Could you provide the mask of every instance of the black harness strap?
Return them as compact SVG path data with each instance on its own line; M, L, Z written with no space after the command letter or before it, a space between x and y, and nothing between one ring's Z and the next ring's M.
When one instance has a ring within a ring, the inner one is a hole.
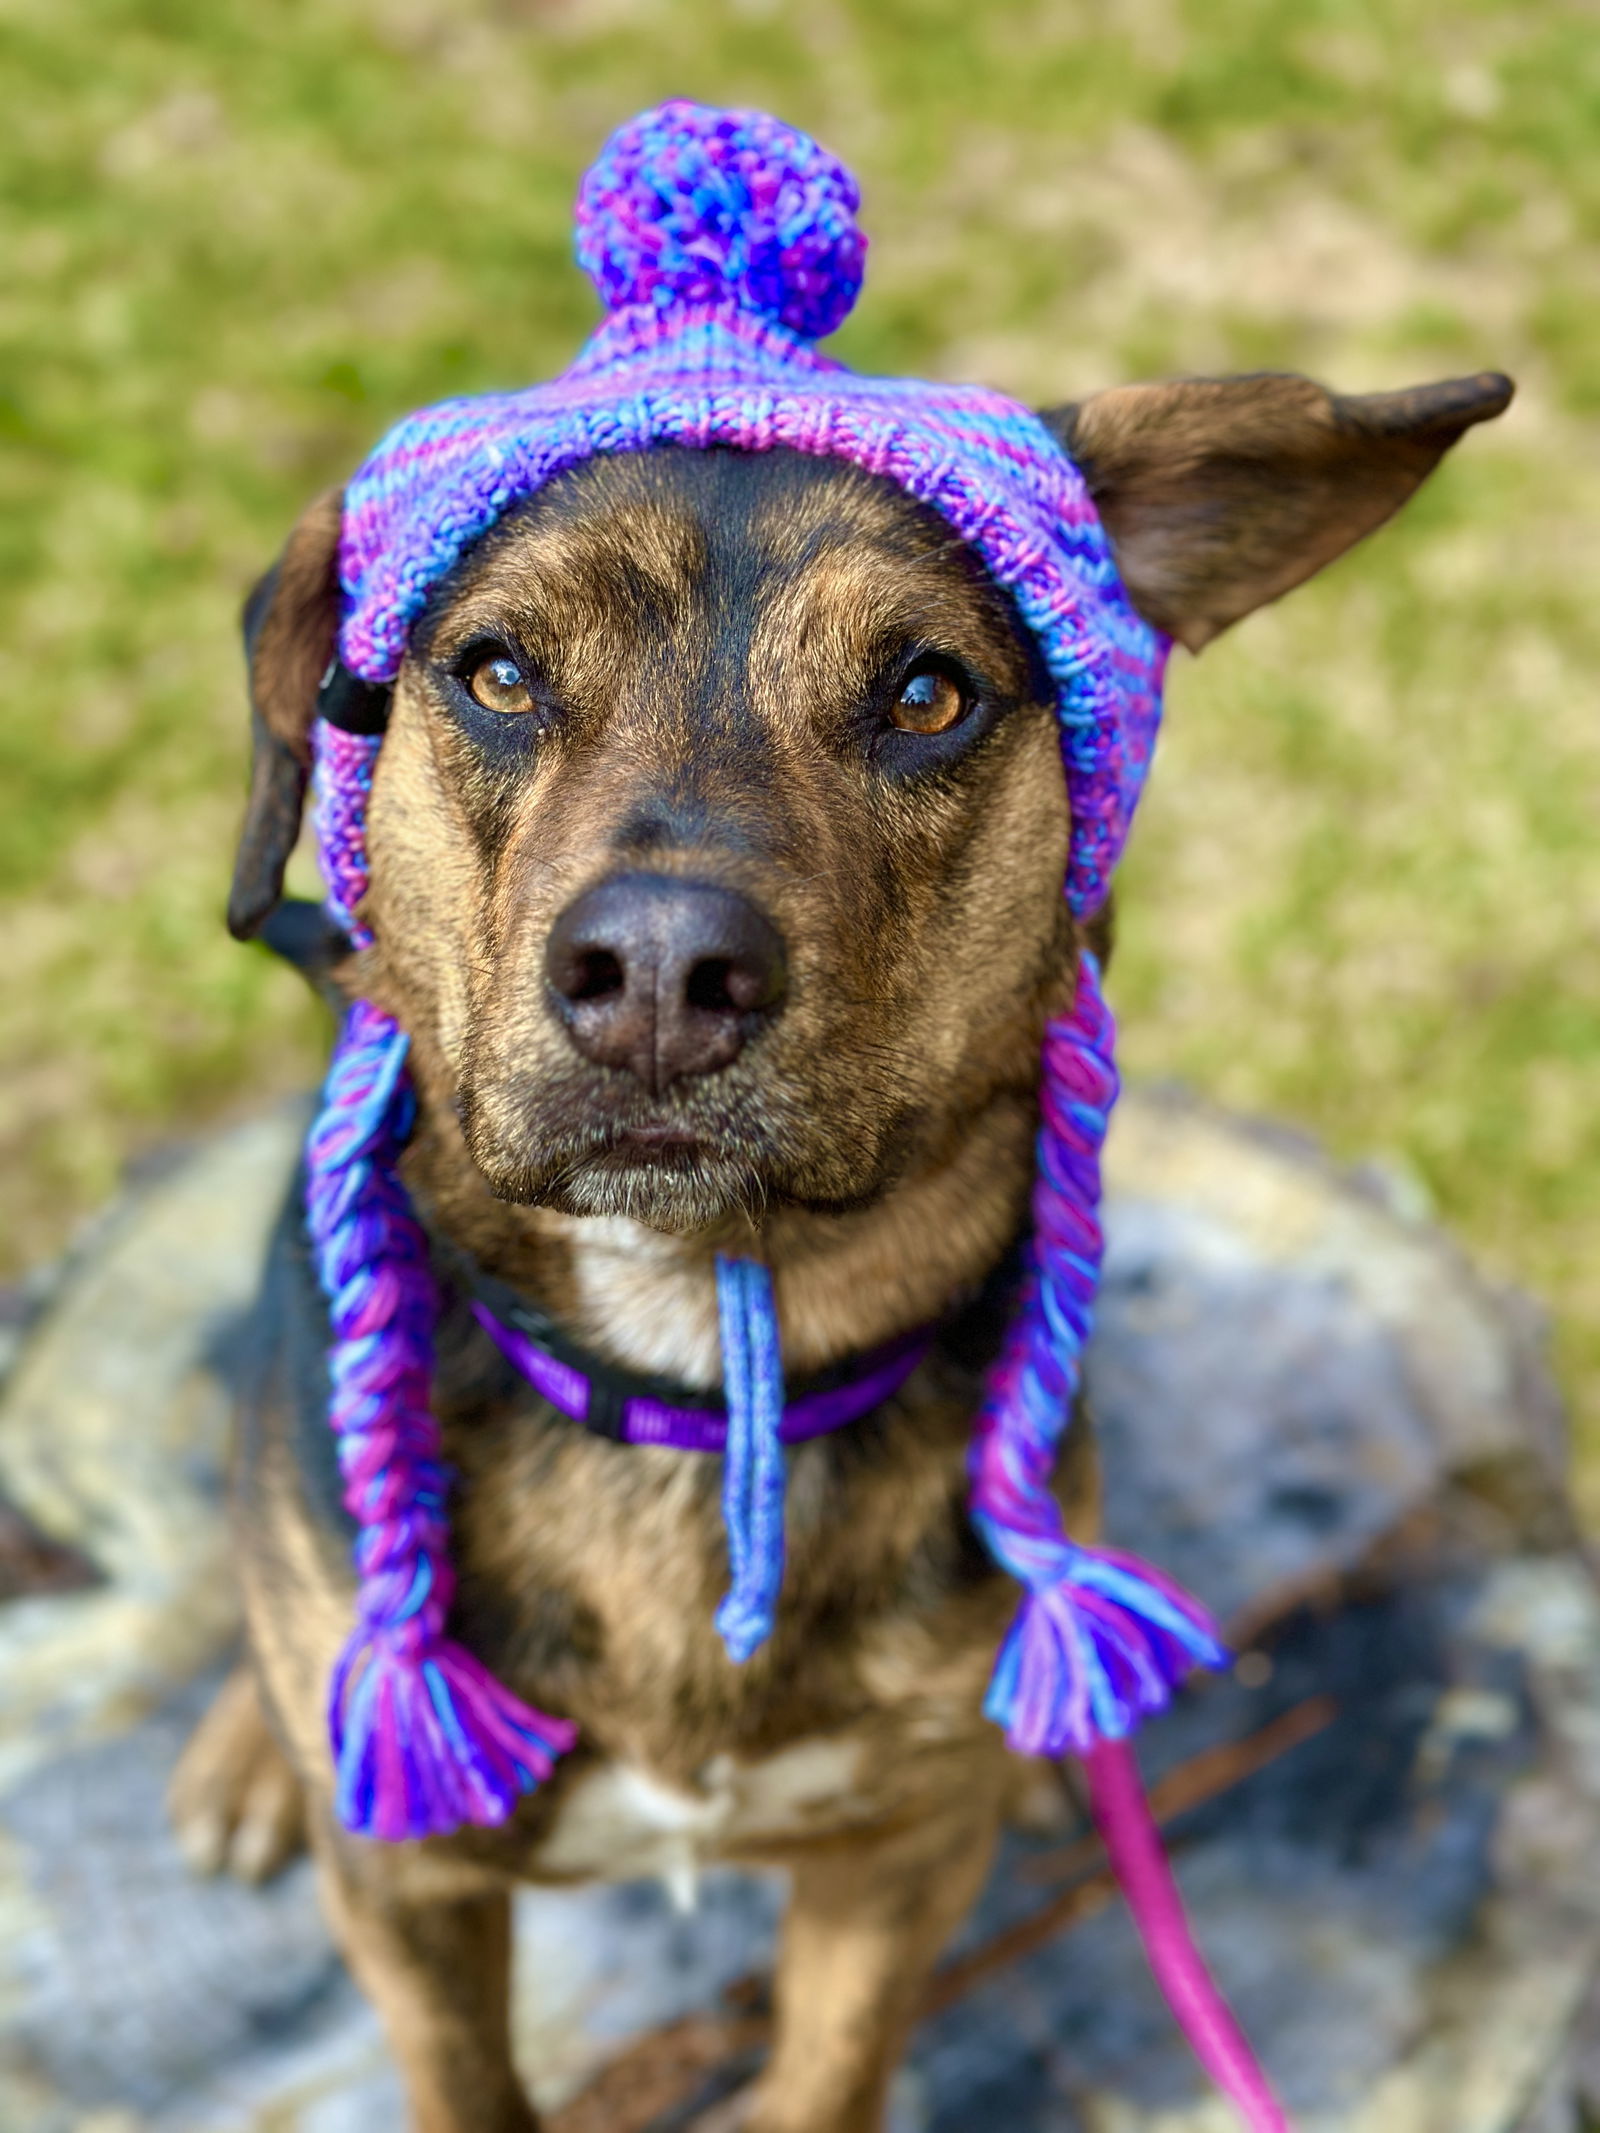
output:
M316 706L317 715L330 724L352 734L370 736L380 734L386 729L392 696L391 684L373 684L360 679L335 658L324 672L319 688Z

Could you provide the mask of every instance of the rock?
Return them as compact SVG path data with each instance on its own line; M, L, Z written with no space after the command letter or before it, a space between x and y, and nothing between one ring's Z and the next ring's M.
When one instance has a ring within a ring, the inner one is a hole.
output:
M1304 2133L1578 2133L1600 2092L1600 1608L1563 1493L1560 1421L1526 1308L1487 1287L1438 1233L1374 1184L1338 1176L1311 1148L1137 1093L1120 1111L1108 1162L1108 1268L1090 1380L1105 1439L1110 1536L1157 1557L1231 1619L1242 1656L1233 1676L1198 1684L1144 1744L1147 1773L1188 1789L1169 1834L1202 1942ZM328 1947L304 1864L263 1892L189 1878L167 1833L160 1800L173 1755L237 1631L219 1508L231 1352L304 1122L298 1107L238 1129L127 1196L77 1260L26 1341L0 1415L0 1500L80 1586L0 1604L0 2122L28 2133L385 2133L402 2110L378 2031ZM896 2133L1219 2133L1233 2121L1205 2088L1152 1987L1122 1908L1061 1876L1086 1864L1069 1846L1017 1835L952 1957L941 2010L922 2026L896 2096ZM748 2072L763 2024L744 1979L765 1966L780 1892L753 1877L716 1875L691 1919L651 1886L528 1895L519 1901L519 2051L535 2091L568 2133L645 2133L642 2120L605 2102L631 2068L664 2133ZM1047 1907L1065 1900L1080 1922L1019 1955ZM613 2086L579 2093L608 2064Z
M88 1558L102 1583L67 1597L24 1597L0 1611L0 1787L81 1741L120 1731L190 1682L238 1628L219 1506L228 1437L230 1352L253 1299L267 1237L307 1116L301 1105L241 1127L131 1196L102 1223L30 1338L8 1384L0 1427L0 1493L45 1539Z

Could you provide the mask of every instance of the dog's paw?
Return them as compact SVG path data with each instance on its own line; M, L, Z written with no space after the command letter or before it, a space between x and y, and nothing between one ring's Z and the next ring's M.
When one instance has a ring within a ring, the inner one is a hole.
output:
M178 1842L192 1869L207 1875L227 1870L249 1884L263 1883L283 1868L305 1845L305 1815L301 1784L267 1725L253 1673L243 1664L229 1676L184 1749L168 1787L168 1811Z

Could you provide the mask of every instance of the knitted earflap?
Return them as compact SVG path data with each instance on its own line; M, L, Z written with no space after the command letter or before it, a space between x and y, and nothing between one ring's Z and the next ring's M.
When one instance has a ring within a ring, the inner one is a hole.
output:
M1101 991L1097 959L1082 953L1071 1012L1051 1022L1045 1035L1029 1270L1016 1316L990 1377L970 1456L972 1519L996 1561L1023 1584L1026 1593L999 1655L985 1707L1020 1753L1058 1755L1122 1736L1169 1701L1174 1687L1194 1666L1225 1666L1229 1658L1204 1611L1161 1573L1116 1551L1083 1547L1068 1539L1050 1483L1060 1439L1072 1416L1102 1263L1100 1154L1119 1085L1114 1064L1114 1025Z
M570 1724L526 1708L442 1633L451 1595L445 1479L430 1402L435 1294L425 1242L395 1168L413 1114L404 1035L390 1017L363 1001L348 1012L307 1151L307 1219L333 1323L331 1425L338 1434L349 1508L358 1521L359 1624L332 1684L330 1716L343 1820L372 1835L411 1835L504 1818L576 1736ZM1115 1095L1114 1028L1093 955L1082 955L1072 1009L1045 1032L1029 1274L977 1422L970 1461L973 1521L997 1562L1024 1585L1024 1598L998 1658L985 1708L1019 1752L1057 1755L1125 1736L1195 1666L1224 1666L1228 1657L1203 1610L1156 1570L1114 1551L1084 1547L1068 1539L1050 1483L1059 1442L1072 1414L1101 1266L1100 1153ZM732 1583L716 1619L732 1658L742 1662L771 1635L782 1578L785 1469L781 1356L770 1274L753 1260L720 1259L717 1272L729 1430L723 1494ZM372 938L356 915L366 887L365 808L380 739L316 724L316 827L331 911L360 947Z
M346 1507L357 1522L357 1623L334 1671L328 1697L339 1819L352 1831L394 1841L503 1821L576 1738L576 1726L523 1705L477 1658L443 1634L455 1585L449 1554L447 1484L431 1402L437 1299L426 1239L395 1168L415 1111L405 1062L409 1040L391 1016L359 1001L346 1014L306 1152L306 1224L331 1320L329 1424L336 1434ZM359 948L372 939L355 914L366 888L365 803L380 737L354 736L319 720L315 729L317 831L330 908Z

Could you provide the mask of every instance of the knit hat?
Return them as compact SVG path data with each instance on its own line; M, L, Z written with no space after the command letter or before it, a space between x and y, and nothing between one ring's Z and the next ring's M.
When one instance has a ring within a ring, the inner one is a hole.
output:
M1079 916L1102 904L1155 742L1167 642L1131 609L1083 478L1036 413L986 388L855 375L814 346L846 318L860 286L867 243L855 224L856 181L814 141L762 113L722 112L682 101L665 104L620 128L582 182L577 205L577 251L610 313L562 377L517 393L456 398L407 417L387 435L346 488L340 566L346 606L340 640L343 664L368 683L391 681L427 592L479 534L564 470L597 454L645 451L653 445L792 450L846 461L890 480L948 520L1010 594L1055 679L1073 827L1067 895Z
M313 736L318 831L330 911L359 947L373 939L358 913L367 885L365 803L382 738L382 689L399 672L410 626L443 573L514 505L594 455L675 447L799 450L881 475L944 518L1009 593L1053 680L1072 823L1065 896L1080 920L1102 906L1152 754L1168 642L1131 608L1083 477L1038 415L992 390L854 374L816 348L853 304L865 260L855 180L814 141L764 114L666 103L621 127L582 182L577 250L608 315L561 378L520 392L453 399L408 417L387 435L344 491L339 662L324 686ZM307 1223L331 1317L330 1414L357 1536L357 1621L330 1688L338 1815L353 1832L398 1840L504 1821L576 1737L571 1722L530 1709L446 1632L452 1596L445 1471L430 1401L437 1298L427 1244L396 1168L413 1119L405 1031L367 1001L349 1008L307 1150ZM1070 1540L1049 1482L1071 1416L1102 1258L1099 1155L1117 1089L1112 1025L1093 954L1081 953L1073 1004L1045 1032L1032 1232L1020 1295L975 1426L970 1461L973 1526L1023 1591L984 1705L1019 1752L1085 1757L1096 1811L1162 1977L1204 2061L1256 2126L1284 2123L1190 1944L1124 1742L1193 1666L1226 1663L1215 1629L1197 1605L1151 1566ZM782 1589L785 1402L779 1333L768 1269L751 1259L718 1262L726 1421L723 1499L732 1583L716 1619L732 1659L743 1661L772 1631Z

